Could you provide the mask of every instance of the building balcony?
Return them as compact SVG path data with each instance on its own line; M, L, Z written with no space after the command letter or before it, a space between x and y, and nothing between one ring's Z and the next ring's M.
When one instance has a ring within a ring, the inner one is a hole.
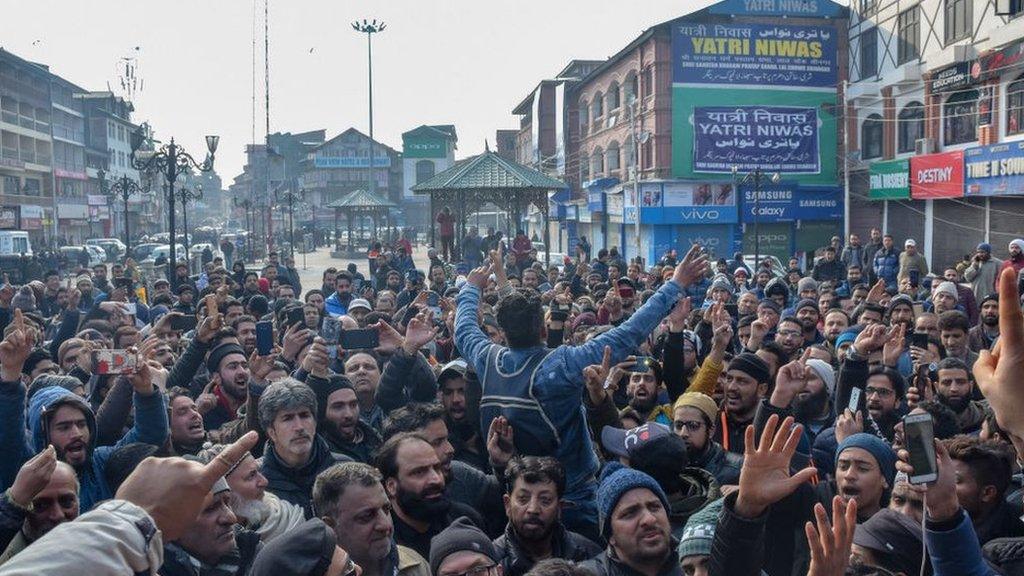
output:
M65 126L55 125L53 127L53 136L57 138L74 143L79 144L84 146L85 142L84 134L84 130L77 130Z

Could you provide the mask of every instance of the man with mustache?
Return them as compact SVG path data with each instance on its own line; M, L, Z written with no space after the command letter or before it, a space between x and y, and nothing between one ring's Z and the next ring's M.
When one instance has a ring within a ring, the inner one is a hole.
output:
M742 353L733 358L726 371L723 391L725 396L724 407L726 417L720 429L716 430L715 440L727 451L743 455L744 449L744 431L747 425L752 424L761 400L767 394L769 387L770 373L768 365L757 355L750 353Z
M948 357L938 363L935 389L937 400L951 409L955 413L962 432L966 434L973 434L979 431L985 419L985 405L980 401L972 400L974 385L973 379L967 366L960 359Z
M422 435L404 432L393 436L384 443L377 455L376 466L382 473L385 490L391 503L396 542L413 550L421 556L429 557L431 540L460 516L478 516L472 509L460 503L451 501L445 493L445 477L441 461L432 445Z
M242 529L236 531L235 526L237 519L230 505L230 488L223 476L215 484L203 502L199 515L184 531L178 539L164 544L164 562L158 573L162 576L198 576L206 574L247 575L260 545L260 536L249 530Z
M564 469L554 457L515 457L509 464L505 473L507 492L503 497L505 510L509 520L503 535L495 540L494 544L500 556L504 576L522 576L531 570L537 561L550 558L559 558L572 561L583 561L595 556L601 551L598 546L583 536L565 529L560 519L565 480Z
M343 375L333 374L326 378L311 373L306 383L317 392L317 431L327 442L334 454L342 454L357 462L369 463L382 442L380 434L360 418L359 402L350 381ZM313 344L315 349L308 354L307 359L316 354L317 344ZM327 355L325 349L322 355L326 367Z
M348 461L347 457L333 455L326 441L316 433L316 422L317 404L316 395L310 387L292 378L285 378L269 386L261 395L258 406L259 425L266 433L268 439L260 471L268 482L267 490L283 500L302 507L307 518L312 517L311 492L317 474L338 461Z
M23 466L14 485L7 493L4 507L5 527L20 522L21 526L0 557L0 566L60 524L73 521L79 514L78 490L79 486L75 471L70 465L56 460L55 450L47 449L36 456Z
M669 505L667 497L656 481L646 474L614 463L606 465L597 494L597 503L600 513L602 534L608 541L607 549L594 558L579 565L597 576L617 576L631 574L642 574L650 576L681 576L682 572L675 550L675 543L672 539L668 514Z
M999 313L998 294L990 294L981 299L979 323L970 329L968 335L968 347L974 352L979 353L984 349L991 349L999 335Z
M450 362L443 367L437 378L437 386L441 403L445 410L446 423L449 431L449 438L455 451L454 459L463 462L484 472L489 470L487 450L474 417L478 414L478 398L474 403L471 411L469 395L470 391L467 379L467 365L465 360L458 359Z
M430 576L429 566L424 558L409 548L397 545L394 538L394 528L388 497L383 486L380 472L371 466L361 463L345 463L332 466L319 475L314 486L313 495L314 509L323 522L332 528L337 538L338 545L349 553L352 559L362 570L362 576Z
M238 417L238 411L247 401L250 376L248 357L240 345L232 343L224 343L212 349L207 357L206 364L212 386L212 393L217 399L216 406L204 414L204 425L207 430L215 430Z

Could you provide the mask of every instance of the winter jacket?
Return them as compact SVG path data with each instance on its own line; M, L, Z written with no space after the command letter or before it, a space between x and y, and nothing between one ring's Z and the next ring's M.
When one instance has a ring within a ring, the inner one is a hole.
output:
M421 353L410 355L399 349L395 354L390 357L383 370L375 396L375 402L386 414L411 402L431 402L437 400L437 381L432 369Z
M812 277L819 282L828 281L834 284L843 280L846 276L846 268L844 264L838 260L828 261L823 259L813 266Z
M690 465L704 469L713 475L719 486L732 485L738 485L740 472L743 462L743 455L725 451L718 443L709 440L705 450L699 455L691 458Z
M344 298L339 297L338 293L334 291L325 301L325 309L328 314L335 317L346 315L348 306L353 298L353 297L350 293Z
M163 562L163 546L162 533L156 529L153 520L144 509L123 500L111 500L101 504L95 509L82 515L73 522L66 522L59 525L5 564L2 569L4 576L37 576L41 574L88 574L92 576L118 576L155 573Z
M928 275L930 271L926 259L922 254L918 253L911 255L906 252L902 252L899 257L899 268L898 279L908 278L910 271L915 270L919 271L919 277L923 278Z
M764 558L765 528L769 515L767 511L755 519L742 518L735 513L735 505L738 491L726 496L714 533L711 552L708 564L708 575L713 576L758 576L761 572L761 568Z
M360 438L360 442L348 441L339 438L328 429L321 430L321 434L328 444L332 453L336 456L341 455L349 458L357 462L372 464L375 453L383 443L381 437L375 429L365 422L359 420L356 425Z
M996 284L998 276L1002 266L1002 261L991 257L983 262L974 261L964 270L964 279L968 282L970 282L977 302L981 302L986 296L997 291Z
M875 253L873 260L873 270L876 278L884 280L887 286L895 288L897 284L897 274L900 269L900 254L895 248L887 250L883 247Z
M315 435L310 456L307 463L297 468L290 467L280 460L275 452L273 442L267 442L262 459L260 471L268 482L266 490L283 500L302 507L307 520L313 517L311 498L313 485L317 475L322 471L336 463L352 461L349 457L333 455L327 443L321 436Z
M500 558L499 564L503 567L503 576L523 576L532 569L536 562L522 547L511 523L506 526L504 534L495 540L494 544ZM559 523L552 534L552 546L550 558L555 558L578 562L588 560L601 553L601 547L583 536L567 530Z
M248 573L255 558L261 546L260 536L256 533L245 529L240 529L235 532L236 548L237 554L230 554L225 558L221 559L222 564L217 566L237 565L237 570L232 571L235 576L244 576ZM206 572L207 567L199 568L193 563L195 559L176 543L167 543L164 547L164 563L158 572L159 576L200 576Z
M951 518L938 523L928 518L925 523L925 539L933 571L933 576L996 576L996 572L986 564L982 556L982 550L968 515L961 509Z
M160 447L167 441L168 430L167 417L167 405L164 395L157 390L147 397L134 392L135 425L115 446L96 446L96 418L88 404L78 396L59 386L49 386L38 391L30 403L28 417L32 438L30 447L26 447L24 454L37 454L49 445L49 419L60 405L74 406L82 411L89 425L90 455L84 466L76 469L79 483L79 509L84 512L90 510L100 501L114 497L114 492L107 484L103 473L108 459L115 450L127 444L138 442ZM16 452L21 452L12 443L4 442L0 452L0 457L5 461L17 457ZM17 463L17 467L25 463L24 459ZM16 421L24 421L23 417L17 417Z
M854 246L847 244L842 250L838 259L847 269L852 264L862 268L865 257L865 246Z
M614 552L610 547L603 552L590 560L580 563L579 566L585 569L594 576L644 576L614 556ZM683 572L676 551L679 543L673 538L670 544L671 552L659 571L657 576L682 576Z

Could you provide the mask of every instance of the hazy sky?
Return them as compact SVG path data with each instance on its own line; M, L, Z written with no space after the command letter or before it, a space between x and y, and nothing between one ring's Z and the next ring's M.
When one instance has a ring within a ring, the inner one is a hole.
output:
M459 135L458 158L482 152L486 138L493 148L495 129L518 127L510 111L541 79L553 77L571 59L603 59L615 53L647 27L706 6L710 0L527 0L511 1L479 0L270 0L270 130L298 132L325 127L329 138L350 126L367 130L366 40L349 26L354 19L373 18L387 22L387 29L373 38L375 138L401 150L401 133L422 124L455 124ZM0 46L22 57L50 65L52 71L91 91L116 84L118 58L137 53L145 88L137 100L135 120L150 120L161 140L173 136L198 158L204 151L203 134L221 135L216 167L227 187L244 165L244 147L252 139L252 0L181 0L159 3L146 0L97 0L86 2L63 0L0 0ZM258 79L257 140L264 135L262 41L263 0L258 0Z

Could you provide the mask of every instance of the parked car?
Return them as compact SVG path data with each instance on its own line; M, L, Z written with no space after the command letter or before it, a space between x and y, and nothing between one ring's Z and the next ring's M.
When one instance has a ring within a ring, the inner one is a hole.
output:
M121 240L116 238L97 238L86 240L85 244L88 246L96 246L102 248L105 252L109 262L113 262L121 260L127 248Z
M105 251L97 246L88 245L84 246L63 246L58 249L63 260L71 266L77 266L81 261L81 251L87 251L89 256L88 267L105 264L107 259Z
M170 246L166 244L162 244L153 248L148 257L142 262L148 264L153 264L161 255L168 259L170 255ZM176 261L186 261L186 251L184 246L180 244L176 244L175 249Z
M210 243L198 243L191 246L189 251L192 258L201 258L202 252L209 247L214 257L223 256L218 248Z
M132 257L137 263L147 259L155 248L162 245L159 243L142 243L133 247L132 252Z

